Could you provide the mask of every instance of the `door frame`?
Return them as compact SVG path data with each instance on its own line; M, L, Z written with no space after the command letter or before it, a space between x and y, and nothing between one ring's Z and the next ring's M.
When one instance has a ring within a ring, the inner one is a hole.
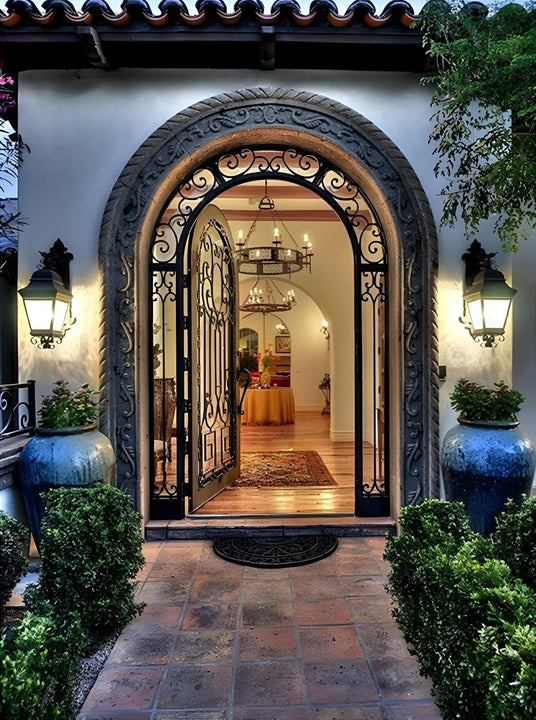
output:
M351 109L321 96L292 90L255 88L212 97L179 113L151 135L128 162L111 192L101 227L99 254L102 282L101 362L102 426L114 443L117 457L117 485L131 496L134 506L145 513L149 503L144 489L148 470L148 402L141 392L147 373L147 359L144 353L150 338L148 315L142 297L147 284L148 247L163 207L182 180L210 158L238 145L261 144L297 145L331 161L364 189L385 230L390 262L390 375L393 379L390 413L392 477L400 477L400 487L393 483L390 513L395 516L401 504L415 503L439 493L438 461L439 432L438 411L438 336L436 318L437 235L429 203L415 172L397 147L377 127Z

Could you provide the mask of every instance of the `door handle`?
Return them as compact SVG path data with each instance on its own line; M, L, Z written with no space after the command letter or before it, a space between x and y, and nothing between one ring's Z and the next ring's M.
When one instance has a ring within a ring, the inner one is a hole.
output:
M244 411L242 408L246 392L249 386L250 382L250 372L246 369L239 369L237 372L236 378L239 384L243 384L243 389L238 406L237 411L238 415L243 415Z

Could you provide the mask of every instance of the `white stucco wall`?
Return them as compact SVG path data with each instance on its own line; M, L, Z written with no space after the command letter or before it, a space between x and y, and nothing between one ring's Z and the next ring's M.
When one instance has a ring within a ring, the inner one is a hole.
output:
M58 236L76 256L71 266L74 296L73 313L78 319L61 346L49 353L30 345L24 313L20 312L20 379L37 378L39 393L47 391L51 383L61 375L75 384L87 380L96 385L98 376L98 288L96 284L96 261L100 223L109 193L125 164L147 136L176 112L204 98L240 87L277 86L313 91L344 103L372 121L394 141L412 164L427 193L437 221L441 212L440 183L433 175L434 156L428 142L431 89L420 85L416 74L280 71L265 73L258 71L226 71L134 70L106 73L95 71L36 71L21 73L19 96L20 133L32 149L22 168L20 180L20 210L28 222L22 232L19 257L20 283L24 285L40 259L38 250L47 250ZM439 302L440 363L447 366L447 379L441 390L441 435L455 422L448 401L448 392L461 375L485 382L512 381L512 327L508 329L506 341L493 349L483 349L473 342L458 320L462 307L463 253L468 245L461 228L440 231ZM514 370L527 397L523 416L536 417L534 337L536 318L534 291L535 249L522 246L517 257L496 256L500 270L507 271L512 263L518 292L513 313L523 315L522 329L516 327ZM485 229L479 238L488 252L499 250L497 240ZM335 338L337 317L328 317Z

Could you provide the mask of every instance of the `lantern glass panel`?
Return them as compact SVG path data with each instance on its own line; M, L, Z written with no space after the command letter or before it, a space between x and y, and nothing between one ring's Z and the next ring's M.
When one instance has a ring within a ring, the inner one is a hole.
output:
M474 332L482 331L484 327L484 320L482 312L482 305L481 300L479 297L478 299L471 301L467 303L467 308L469 312Z
M29 324L32 332L41 331L46 332L50 332L54 303L54 299L36 299L38 300L25 299L24 302Z
M510 299L483 299L483 308L485 324L486 328L491 329L499 329L503 330L505 326L511 301Z
M63 329L67 312L69 307L69 303L61 300L57 299L55 303L54 312L54 316L52 328L54 332L61 333Z

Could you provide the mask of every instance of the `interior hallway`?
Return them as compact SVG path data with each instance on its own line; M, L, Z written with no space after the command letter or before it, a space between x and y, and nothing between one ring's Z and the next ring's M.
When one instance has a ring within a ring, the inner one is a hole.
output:
M411 656L391 615L391 604L384 588L387 568L382 559L384 538L342 538L334 554L318 563L280 570L250 568L228 563L215 555L210 541L153 542L143 545L147 563L139 577L138 599L148 603L143 613L123 631L87 699L77 720L341 720L440 720L440 714L431 697L429 680L421 677L415 659Z
M247 516L278 515L353 514L355 501L354 492L355 473L354 442L333 443L329 438L329 415L318 412L297 412L294 424L271 426L241 426L241 451L317 450L327 468L338 483L337 487L299 487L294 489L282 488L239 488L229 487L197 511L194 515L234 515ZM372 447L367 445L364 449L364 473L370 472L372 460Z

